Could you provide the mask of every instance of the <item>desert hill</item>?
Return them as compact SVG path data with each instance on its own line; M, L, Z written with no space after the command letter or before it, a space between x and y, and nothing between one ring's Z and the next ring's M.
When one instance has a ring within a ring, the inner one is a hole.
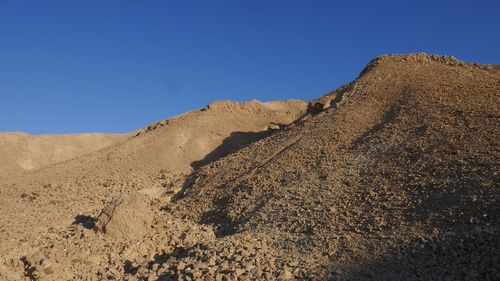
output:
M371 61L356 80L309 103L307 115L302 113L306 105L298 101L294 111L282 104L265 105L254 101L248 109L244 104L223 102L175 118L150 125L125 142L109 146L99 151L7 181L0 188L0 221L5 227L0 233L3 264L0 269L4 277L37 280L292 280L496 280L500 278L499 141L499 120L500 70L498 66L466 63L447 56L416 54L382 56Z
M406 56L385 56L373 60L356 81L311 103L310 115L281 131L198 171L192 185L186 187L169 209L172 215L215 226L215 235L223 238L242 235L272 239L271 243L283 261L304 267L294 276L304 278L309 274L336 280L449 280L493 280L500 277L500 201L499 170L500 156L499 123L500 73L498 67L464 63L453 58L419 54ZM289 265L290 273L297 269Z
M110 134L75 134L53 135L30 135L26 133L13 132L7 133L0 133L0 155L2 159L0 163L0 179L10 176L14 176L26 171L29 171L49 166L53 164L71 159L100 149L115 143L125 140L128 135Z
M154 195L166 188L176 189L178 184L182 184L182 176L196 167L230 153L256 140L271 134L280 127L290 123L304 114L307 103L297 100L266 102L253 101L244 103L240 102L219 101L211 104L204 108L152 124L134 133L124 141L106 147L98 151L80 156L70 160L0 181L0 220L3 225L10 225L0 231L0 254L5 260L24 252L31 252L45 235L51 236L59 230L66 228L74 222L76 215L99 211L113 195L141 191L146 194Z

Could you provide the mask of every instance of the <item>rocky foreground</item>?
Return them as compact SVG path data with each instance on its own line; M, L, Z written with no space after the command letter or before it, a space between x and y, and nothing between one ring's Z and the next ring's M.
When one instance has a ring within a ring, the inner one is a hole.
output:
M151 163L133 164L143 155L154 155L156 146L144 145L137 151L118 149L72 162L3 185L1 193L17 199L27 210L10 213L3 207L4 222L18 230L2 229L0 234L11 251L2 253L1 277L11 280L394 280L500 280L500 152L499 125L500 67L461 62L451 57L416 54L384 56L373 60L352 83L309 103L307 113L287 114L294 120L277 124L261 119L265 133L238 135L239 142L223 153L217 147L200 160L189 161L192 168L174 173L166 156L151 157ZM168 129L173 123L165 121L141 131L133 148L153 138L158 145L162 139L155 131ZM49 193L58 217L43 218L39 227L28 216L42 217L43 208L37 208ZM36 187L48 190L35 196L24 188ZM217 104L218 110L235 105ZM77 207L76 194L84 202Z

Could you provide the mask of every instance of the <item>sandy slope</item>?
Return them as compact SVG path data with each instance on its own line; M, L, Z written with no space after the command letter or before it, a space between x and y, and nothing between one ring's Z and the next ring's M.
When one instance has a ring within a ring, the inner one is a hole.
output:
M75 134L53 135L30 135L25 133L15 132L10 132L6 133L0 133L0 156L2 159L0 162L0 180L9 176L14 176L26 171L29 171L49 166L53 164L71 159L75 157L95 151L115 143L125 140L129 136L116 134Z

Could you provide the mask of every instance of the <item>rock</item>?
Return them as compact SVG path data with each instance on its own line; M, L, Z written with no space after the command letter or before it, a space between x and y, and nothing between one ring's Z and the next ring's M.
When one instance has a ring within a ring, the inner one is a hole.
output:
M292 279L292 273L286 269L284 269L280 274L278 277L278 279L283 280L288 280Z
M237 277L237 280L240 281L249 281L254 280L256 279L250 278L251 277L247 274L249 273L246 273L242 275Z
M113 239L121 239L125 240L138 239L142 238L150 231L154 215L153 211L151 210L142 197L125 196L125 195L113 199L103 210L100 215L99 215L95 224L95 230L100 232Z
M202 272L200 271L196 271L192 273L194 279L197 280L202 277Z
M164 196L160 196L159 199L160 203L166 204L171 202L172 198L172 195L162 195Z
M310 102L307 107L307 112L311 114L316 114L324 110L326 106L324 106L326 105L322 102L317 101L319 102L313 102L315 103Z
M52 266L50 266L46 268L45 267L44 272L45 274L49 275L54 273L54 268L53 270Z
M273 123L272 123L266 128L269 130L279 130L280 128L279 124Z
M235 269L235 272L237 276L239 276L245 273L245 270L240 268L236 268L238 269Z
M52 267L52 262L51 264L50 260L45 258L40 261L41 268L42 268L45 274L50 274L54 273L54 271Z
M183 262L179 262L176 267L177 270L180 271L184 270L186 268L186 264Z

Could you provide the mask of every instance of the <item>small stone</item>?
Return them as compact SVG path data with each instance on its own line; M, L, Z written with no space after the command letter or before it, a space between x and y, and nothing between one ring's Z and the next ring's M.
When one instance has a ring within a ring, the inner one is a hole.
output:
M264 272L264 275L263 273L265 280L271 280L273 276L272 275L270 272Z
M267 243L263 241L261 244L261 249L263 252L267 252L268 251L268 247Z
M184 270L186 268L186 264L183 262L179 262L176 267L177 270L180 271Z
M44 269L50 267L51 265L51 263L49 259L42 259L40 262L40 264Z
M193 278L197 279L201 277L202 276L202 272L200 271L194 271L192 274Z
M284 269L278 277L278 279L284 280L288 280L292 279L292 273L286 269Z
M268 127L267 129L270 130L279 130L280 128L279 124L273 123L271 123Z
M163 195L165 196L160 196L159 199L160 203L166 204L171 202L172 198L172 196L170 195Z
M45 268L44 271L45 274L49 275L54 273L54 271L52 267L53 266L49 266Z
M217 270L216 267L210 267L207 269L209 274L212 275L214 275L215 274Z
M227 261L223 261L220 265L221 268L224 269L228 268L229 266L228 262Z
M205 265L199 262L195 263L194 263L192 267L193 267L193 270L197 271L201 270L206 267Z
M250 262L246 262L242 263L242 265L246 270L247 271L251 271L255 266Z
M238 269L234 269L236 270L234 271L237 276L239 276L245 273L245 270L240 268L236 268Z

